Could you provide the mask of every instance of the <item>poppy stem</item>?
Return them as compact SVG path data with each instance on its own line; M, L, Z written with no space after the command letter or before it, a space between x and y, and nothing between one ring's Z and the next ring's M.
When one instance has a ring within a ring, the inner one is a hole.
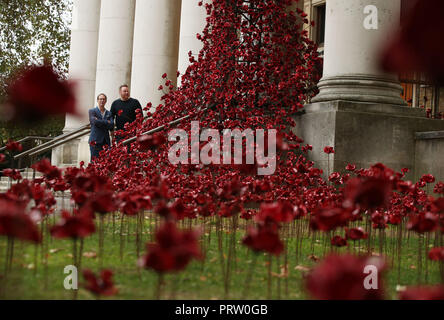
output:
M441 229L442 231L442 220L440 217L439 222L439 227L437 231L437 232L439 239L439 245L442 249L443 245L443 235ZM440 269L441 273L441 281L443 285L444 283L444 260L441 259L439 262Z
M367 254L370 255L371 255L371 250L372 250L371 246L372 232L371 217L371 213L369 213L367 214L366 225L368 234L367 245Z
M246 299L247 296L249 291L250 285L252 282L255 267L257 263L257 261L258 253L257 253L253 251L253 259L248 270L248 271L244 288L244 291L242 295L242 299Z
M281 279L280 274L281 276L280 263L280 259L279 255L276 259L277 264L276 262L277 273L278 277L277 278L277 291L278 295L277 299L280 300L281 298Z
M136 240L136 250L137 260L138 260L140 256L140 252L142 239L142 227L144 220L144 213L143 211L139 211L137 215L137 221ZM141 269L139 265L138 264L137 268L139 279L141 279Z
M163 283L163 273L158 273L158 279L156 287L155 296L155 300L160 300L161 298L162 289Z
M208 228L209 226L208 235L208 242L207 247L209 248L211 245L211 240L212 228L214 217L208 217L210 218L205 218L209 220L209 224Z
M230 240L228 248L228 256L226 269L225 290L225 299L228 299L231 278L232 264L234 258L235 252L236 240L237 218L237 214L233 214L231 221L230 230Z
M204 255L205 256L207 256L206 252L208 247L206 239L205 240L207 229L207 224L204 217L203 224L203 231L202 236L200 241L201 243L201 248ZM202 259L201 266L201 273L203 273L206 259Z
M420 232L418 235L418 260L417 275L417 279L418 285L421 284L422 278L421 280L422 264L422 256L423 236Z
M427 254L429 246L430 238L430 234L428 231L426 235L425 248L425 256L426 254L425 261L425 282L427 285L428 281L428 261Z
M296 248L295 256L296 260L295 259L295 264L298 265L299 255L300 253L299 246L300 228L299 229L300 221L301 220L298 220L295 222L296 226L296 244L295 248ZM286 247L288 247L287 245Z
M40 245L36 244L34 246L34 276L35 276L37 272L38 260L38 250L39 246Z
M401 265L401 260L402 242L402 220L401 222L398 226L398 233L397 252L397 283L400 284Z
M124 238L123 234L124 222L125 218L124 220L125 215L122 212L121 216L120 230L120 260L123 261L123 256Z
M223 242L222 235L223 231L221 229L221 218L218 214L217 219L217 223L216 228L217 228L216 232L218 237L218 248L220 264L222 269L222 274L224 281L226 281L224 261L223 246Z
M172 283L171 292L169 300L175 300L177 295L177 289L180 278L180 274L178 273L174 275L174 278Z
M73 241L73 264L77 269L78 264L77 263L77 238L74 238ZM73 289L73 300L77 300L78 289Z
M49 221L50 217L48 215L45 220L45 230L46 228L45 236L46 240L44 245L44 288L47 289L48 285L48 251L49 233Z
M115 212L112 212L112 232L113 242L115 238Z
M8 275L9 265L10 254L11 246L11 238L9 235L7 238L7 242L5 258L4 275L6 279L7 273Z
M289 228L288 230L289 225L287 225L287 233L285 241L284 261L284 265L285 283L285 294L288 298L289 289L288 276L288 263L289 265L288 256L288 252L289 232Z
M268 254L268 273L267 290L267 299L270 300L271 300L272 294L272 258L271 254Z
M103 259L104 241L104 214L99 214L99 256L99 269L102 269L103 267Z
M78 260L78 270L80 271L83 269L81 269L83 253L84 245L84 238L81 238L80 241L79 255Z
M383 253L383 243L384 245L383 240L384 240L383 237L383 230L381 227L379 230L379 238L378 236L379 244L379 256L382 257Z
M10 257L9 262L8 271L9 273L12 269L13 260L14 250L15 239L12 237L11 236L10 247Z

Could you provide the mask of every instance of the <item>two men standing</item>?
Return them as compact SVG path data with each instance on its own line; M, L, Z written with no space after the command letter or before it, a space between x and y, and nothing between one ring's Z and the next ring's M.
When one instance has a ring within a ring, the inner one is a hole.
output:
M109 147L111 143L109 132L111 131L114 140L114 123L116 126L117 130L124 130L125 124L133 122L136 118L136 110L140 109L142 113L142 108L138 100L129 97L130 95L128 85L122 85L119 89L120 98L114 101L111 106L111 110L109 111L105 109L107 98L105 94L101 93L97 98L97 107L89 110L89 119L91 127L91 132L89 140L91 155L91 161L98 157L100 152L105 147ZM120 141L123 138L116 136L116 142Z

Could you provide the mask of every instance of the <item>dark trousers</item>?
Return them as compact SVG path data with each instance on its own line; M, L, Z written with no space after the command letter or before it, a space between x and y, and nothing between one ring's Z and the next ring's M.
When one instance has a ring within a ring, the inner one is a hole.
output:
M99 154L101 150L102 152L104 145L106 148L110 146L106 143L104 142L102 143L96 143L94 146L90 145L91 158L91 162L92 161L99 157Z

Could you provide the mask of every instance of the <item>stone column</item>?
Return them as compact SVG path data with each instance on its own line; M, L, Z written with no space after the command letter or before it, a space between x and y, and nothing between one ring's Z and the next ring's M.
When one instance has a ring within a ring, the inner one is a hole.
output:
M161 75L166 72L169 78L175 86L176 84L176 78L178 55L180 24L181 0L137 0L136 5L133 52L132 57L131 96L139 100L143 107L149 102L152 102L154 108L160 104L160 98L166 93L158 90L159 85L164 83Z
M77 82L76 92L77 100L77 107L83 117L76 117L69 115L66 116L64 131L70 131L88 123L88 109L92 107L94 103L96 75L98 40L98 35L100 16L100 0L74 0L73 5L69 67L69 77Z
M320 94L311 101L318 102L340 100L401 105L407 105L400 96L402 89L395 75L385 73L379 69L378 61L381 48L388 37L400 23L400 0L328 0L326 10L326 25L324 71L323 77L319 83ZM377 10L378 21L377 28L368 30L364 26L364 20L369 14L364 13L364 8L370 5L374 6Z
M95 105L95 91L99 25L101 0L73 0L73 6L71 32L70 54L69 67L69 78L75 80L77 84L76 89L77 106L80 116L66 115L65 122L64 132L68 132L76 129L88 123L88 109ZM77 139L53 149L51 159L53 165L62 166L79 164L79 155L80 139Z
M118 89L120 85L125 83L130 85L131 77L131 62L133 46L134 17L135 7L135 0L103 0L101 6L100 23L97 62L97 70L95 91L95 95L104 92L108 97L108 102L106 106L109 110L112 101L119 97ZM152 28L155 29L156 25L152 24Z
M202 6L198 6L199 0L181 0L183 1L181 16L180 37L178 70L183 75L190 63L188 53L191 51L196 60L201 49L202 49L203 43L195 37L197 33L203 34L202 33L206 25L206 18L207 16L204 4L209 2L208 0L204 1ZM181 77L177 80L180 81Z
M314 103L304 106L305 113L295 116L294 132L314 148L307 157L315 162L315 166L322 169L325 177L332 172L345 172L346 164L353 163L359 168L366 168L379 162L399 171L403 168L411 169L405 179L412 180L419 174L423 174L421 167L416 168L419 160L415 158L415 133L425 131L444 130L444 121L426 118L425 111L419 108L408 108L400 96L401 89L396 76L385 73L378 69L379 49L393 33L392 28L399 27L400 11L400 0L327 0L327 9L324 76L319 85L321 93L313 99ZM363 9L368 5L374 5L378 10L378 29L365 30L363 22L366 16ZM335 154L327 155L323 150L326 145L334 148Z

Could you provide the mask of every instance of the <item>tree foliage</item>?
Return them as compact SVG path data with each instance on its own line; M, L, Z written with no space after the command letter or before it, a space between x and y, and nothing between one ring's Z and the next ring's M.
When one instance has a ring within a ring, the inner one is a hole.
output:
M45 61L49 62L61 77L66 77L68 71L70 36L70 31L69 27L71 18L70 14L72 5L71 0L0 0L0 102L5 100L8 81L24 67L34 64L39 64ZM1 124L0 139L17 138L27 135L46 135L59 133L63 127L63 117L50 118L44 123L34 127L18 128Z

